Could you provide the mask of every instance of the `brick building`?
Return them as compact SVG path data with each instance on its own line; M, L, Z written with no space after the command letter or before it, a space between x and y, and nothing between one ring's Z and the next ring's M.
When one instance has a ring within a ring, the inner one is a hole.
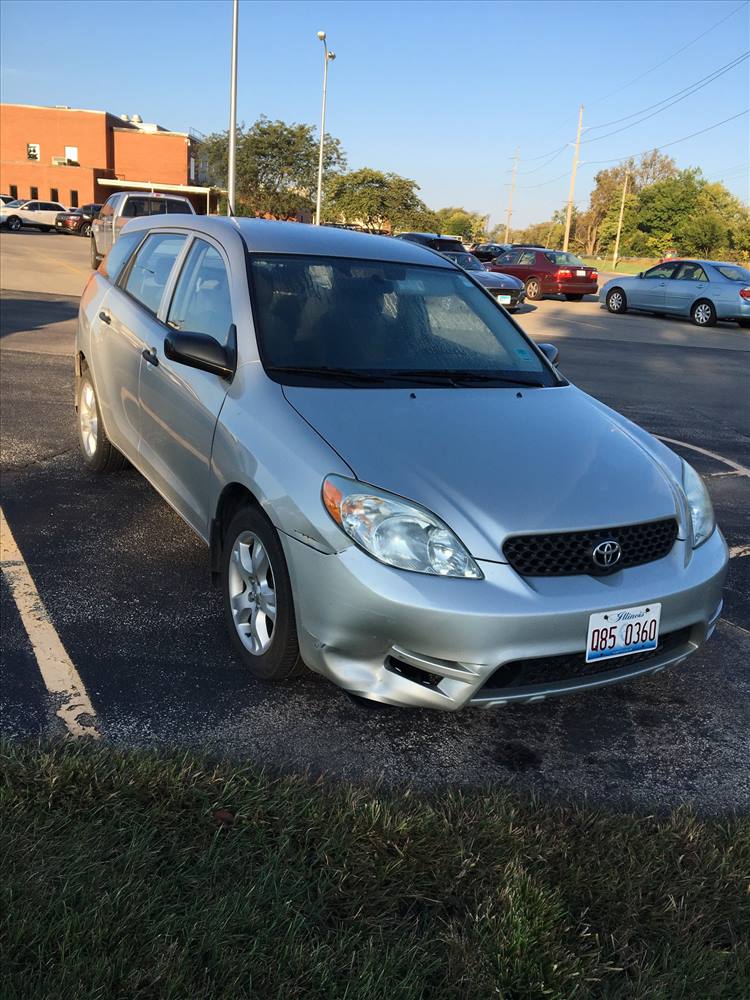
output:
M187 195L199 213L215 210L219 190L202 183L197 139L186 133L172 132L155 124L144 123L138 115L118 117L107 112L55 107L0 104L0 192L18 197L58 201L71 207L93 202L103 202L115 191L122 188L177 192Z

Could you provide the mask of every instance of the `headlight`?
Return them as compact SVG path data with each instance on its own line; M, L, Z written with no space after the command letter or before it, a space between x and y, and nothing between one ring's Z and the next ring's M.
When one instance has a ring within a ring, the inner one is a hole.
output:
M355 543L380 562L402 569L433 575L477 579L483 579L483 574L461 542L443 522L424 508L371 486L338 476L328 476L323 483L323 501L331 517Z
M713 532L715 527L715 517L711 500L707 490L699 474L687 463L683 459L682 466L682 482L691 515L693 539L693 548L697 547L707 540Z

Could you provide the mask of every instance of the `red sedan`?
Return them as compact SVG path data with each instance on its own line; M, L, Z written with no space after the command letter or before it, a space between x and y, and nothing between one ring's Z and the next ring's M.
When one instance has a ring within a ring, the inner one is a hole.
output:
M513 275L524 282L527 300L537 300L547 295L563 294L568 301L579 301L587 294L596 295L598 290L598 273L596 269L587 266L575 255L568 252L552 250L539 250L528 248L518 248L507 252L496 258L486 266L488 270Z

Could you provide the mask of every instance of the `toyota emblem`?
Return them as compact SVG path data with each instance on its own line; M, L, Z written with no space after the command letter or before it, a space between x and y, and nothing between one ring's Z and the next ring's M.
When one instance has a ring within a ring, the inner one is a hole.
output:
M602 569L611 569L618 563L622 555L621 545L615 540L609 539L599 543L593 548L592 555L592 560L596 566Z

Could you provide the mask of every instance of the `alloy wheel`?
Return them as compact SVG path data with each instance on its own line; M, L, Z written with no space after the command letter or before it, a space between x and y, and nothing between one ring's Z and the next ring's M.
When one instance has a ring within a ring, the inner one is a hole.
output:
M711 306L707 303L701 303L694 309L694 319L697 325L707 325L710 323L712 316L712 311Z
M273 640L277 612L275 580L266 548L254 531L241 531L234 542L229 563L229 598L234 624L243 646L252 654L258 656L267 652Z
M608 302L610 311L615 312L621 311L623 304L623 297L621 292L617 291L614 291L610 294Z
M88 458L93 458L98 446L98 417L94 390L90 381L85 380L82 385L79 403L79 425L82 444L85 453Z
M10 230L14 232L18 231L21 227L21 223L19 219L14 217L9 220L7 225Z

